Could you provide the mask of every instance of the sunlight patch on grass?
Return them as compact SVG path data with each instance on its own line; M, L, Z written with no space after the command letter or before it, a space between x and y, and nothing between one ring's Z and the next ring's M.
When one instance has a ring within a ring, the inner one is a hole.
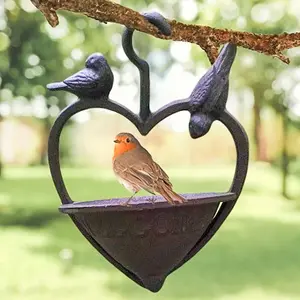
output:
M226 295L216 298L219 300L254 300L252 299L259 300L298 300L299 298L298 296L294 296L281 294L277 292L271 291L265 291L262 287L261 289L257 288L251 288L249 289L243 290L242 292L235 294Z
M29 231L17 228L0 231L1 240L6 242L1 244L0 253L0 265L1 273L6 275L1 277L0 286L0 291L1 299L31 299L54 299L58 300L73 299L90 299L97 294L101 295L101 299L112 299L116 300L121 299L118 295L106 288L109 281L114 279L104 270L96 270L81 266L73 266L68 273L64 272L64 263L60 260L45 254L38 253L33 249L48 245L48 237L43 233L39 231Z

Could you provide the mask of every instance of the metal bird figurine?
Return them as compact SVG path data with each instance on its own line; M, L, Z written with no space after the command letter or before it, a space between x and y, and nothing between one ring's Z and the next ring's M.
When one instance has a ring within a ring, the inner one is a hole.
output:
M185 199L181 196L173 191L171 183L168 176L164 171L152 158L150 154L131 133L119 133L114 140L115 144L113 159L113 169L116 176L120 183L128 190L134 193L126 202L125 205L127 205L134 195L142 189L147 191L152 194L157 193L161 194L170 204L175 204L175 201L181 203L185 202Z
M190 101L189 102L191 117L189 124L189 130L192 138L197 138L205 135L210 129L212 124L217 118L220 113L224 111L228 97L229 81L229 75L236 53L236 45L230 44L226 44L223 48L214 64L199 81L189 97Z
M103 96L108 97L113 85L114 77L112 71L105 58L102 54L98 53L92 53L87 59L85 63L85 68L69 77L61 82L57 82L48 84L47 87L50 90L61 90L70 92L74 94L80 98L98 98Z

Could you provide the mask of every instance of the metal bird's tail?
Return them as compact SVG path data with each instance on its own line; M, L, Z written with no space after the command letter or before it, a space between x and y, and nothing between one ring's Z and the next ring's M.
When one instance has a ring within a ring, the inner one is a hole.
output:
M68 88L66 84L63 82L56 82L52 83L46 85L47 89L52 90L66 90Z

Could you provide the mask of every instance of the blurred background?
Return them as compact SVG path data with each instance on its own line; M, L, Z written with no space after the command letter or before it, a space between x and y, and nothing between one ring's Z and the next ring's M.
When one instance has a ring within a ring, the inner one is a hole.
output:
M88 55L94 52L103 52L113 70L116 79L110 97L138 113L139 82L137 69L128 61L121 47L122 26L114 24L103 24L78 14L59 12L60 25L52 29L29 0L0 0L0 271L0 298L4 300L95 299L233 299L300 299L300 150L300 47L286 51L292 62L287 65L278 60L240 47L231 72L229 98L227 108L244 126L249 136L251 155L249 173L240 199L231 215L209 244L193 259L168 278L161 292L153 294L137 286L113 267L91 247L80 234L69 218L58 213L59 199L55 191L47 165L47 141L50 128L61 109L77 100L73 95L62 92L48 92L45 87L47 83L62 80L82 68ZM181 112L163 121L146 137L141 137L130 122L115 113L97 109L75 115L64 129L61 141L61 155L64 177L73 200L81 201L131 195L115 180L111 167L113 140L117 132L128 131L136 135L157 161L169 174L177 192L227 191L234 173L235 149L231 137L221 124L216 121L208 135L196 141L189 137L188 126L189 114ZM300 2L296 0L245 1L239 0L172 0L140 1L127 0L117 2L139 11L157 10L170 19L174 18L184 22L258 33L300 32ZM134 36L135 47L151 66L151 109L155 110L173 100L188 97L199 79L210 66L206 55L198 46L187 43L164 41L136 32Z

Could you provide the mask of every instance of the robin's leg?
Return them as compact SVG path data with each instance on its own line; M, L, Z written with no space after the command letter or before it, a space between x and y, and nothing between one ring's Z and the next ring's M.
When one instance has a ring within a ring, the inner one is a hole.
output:
M149 196L149 198L147 200L153 204L155 203L155 198L156 196L154 192L150 189L145 189L146 191L153 195L154 196Z
M151 196L149 197L149 201L153 204L155 204L155 200L156 196L154 195L155 196Z
M136 195L138 191L134 192L134 194L130 197L129 197L127 201L120 205L125 206L129 206L129 203L132 198Z

